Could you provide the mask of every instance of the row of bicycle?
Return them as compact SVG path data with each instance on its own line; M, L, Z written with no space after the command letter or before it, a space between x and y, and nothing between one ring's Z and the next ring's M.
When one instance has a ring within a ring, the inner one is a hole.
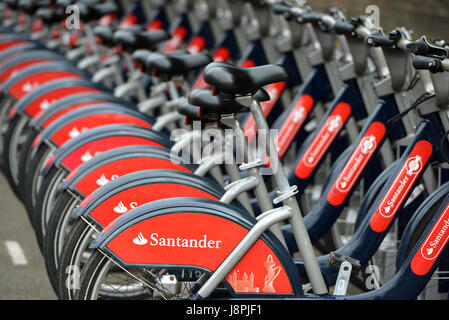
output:
M386 35L367 17L347 19L339 9L320 14L308 6L287 1L131 1L127 3L91 0L10 0L1 8L0 53L2 169L17 197L24 203L45 261L50 282L60 299L178 299L195 298L387 299L448 298L448 283L444 274L449 266L445 248L449 234L447 166L448 102L447 50L444 42L433 43L425 37L414 41L406 28L397 28ZM361 295L347 293L350 282L362 291Z

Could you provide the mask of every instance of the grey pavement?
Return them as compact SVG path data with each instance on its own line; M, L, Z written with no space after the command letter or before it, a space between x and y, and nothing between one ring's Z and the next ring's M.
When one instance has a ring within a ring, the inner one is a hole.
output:
M57 298L51 286L47 276L43 257L37 243L34 232L30 223L24 207L12 191L4 175L0 172L0 300L53 300Z

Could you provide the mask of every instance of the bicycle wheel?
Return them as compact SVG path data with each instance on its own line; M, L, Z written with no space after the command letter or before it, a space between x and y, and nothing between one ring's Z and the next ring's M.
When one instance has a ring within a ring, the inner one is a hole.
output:
M75 298L79 300L139 299L158 300L184 300L191 299L195 293L199 283L204 279L205 272L200 270L190 269L175 270L171 269L124 268L110 259L100 251L94 251L84 268L80 278L79 290L77 290ZM223 283L216 289L217 293L221 291L225 294L226 290Z

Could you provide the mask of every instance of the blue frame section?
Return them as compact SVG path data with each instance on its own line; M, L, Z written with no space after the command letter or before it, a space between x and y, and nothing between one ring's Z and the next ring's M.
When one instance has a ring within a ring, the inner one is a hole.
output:
M438 151L436 145L441 137L441 132L439 128L435 128L432 122L427 120L423 120L414 137L401 157L396 163L389 178L382 189L377 196L365 217L357 229L352 237L346 245L336 251L337 252L356 259L363 265L368 262L379 246L387 233L389 228L384 231L379 233L372 230L370 226L370 221L372 216L376 211L380 203L390 187L413 148L419 141L425 140L430 142L434 148L433 155ZM329 265L329 256L325 255L318 258L318 260L327 284L331 285L335 283L338 273L338 269L334 268ZM302 261L298 260L296 262L299 271L304 274L305 270ZM420 174L421 176L432 159L428 160ZM406 201L411 192L409 191L402 202L402 206ZM399 211L395 216L393 220L397 218ZM415 186L419 183L417 178ZM393 221L388 225L391 226Z
M367 120L356 141L349 147L345 150L333 166L329 174L329 178L318 202L310 212L305 215L304 222L307 228L312 243L318 241L331 228L347 205L352 194L361 180L365 178L366 173L372 170L373 164L379 161L376 157L384 142L387 139L390 129L387 121L390 119L391 105L385 101L381 100L372 115ZM342 204L335 206L328 201L328 195L331 190L341 171L349 160L358 145L363 138L370 126L376 122L380 122L385 126L386 132L383 139L379 142L377 147L365 168L357 179L350 191L347 195L345 200ZM289 249L293 252L297 252L297 248L290 225L285 225L283 229L284 234L288 240ZM297 197L300 197L305 188L300 188L300 192L298 192Z

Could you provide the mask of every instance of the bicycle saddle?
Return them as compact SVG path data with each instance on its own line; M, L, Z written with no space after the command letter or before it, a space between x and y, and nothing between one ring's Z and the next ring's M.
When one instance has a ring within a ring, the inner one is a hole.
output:
M169 39L169 35L166 30L144 31L138 31L130 29L121 29L114 32L113 37L113 41L118 44L122 45L124 49L128 51L132 51L136 49L152 49L161 42Z
M152 31L145 31L137 33L136 35L138 43L138 48L145 49L153 49L159 44L164 41L168 40L170 38L170 34L165 30L156 30Z
M145 66L145 63L147 59L152 53L151 51L143 49L139 49L135 51L134 51L132 55L132 59L137 63L140 65Z
M115 13L116 15L119 11L119 8L115 3L111 2L102 3L98 3L98 1L94 1L82 0L74 4L78 6L80 16L82 21L86 23L92 20L97 19L107 14L111 14Z
M35 8L34 1L30 0L19 0L17 3L17 8L27 13L32 13L34 6Z
M249 111L249 109L240 104L234 99L228 100L224 100L219 97L221 96L213 95L211 90L202 88L193 90L189 95L188 99L190 104L212 111L222 114L227 114L243 112ZM253 96L254 99L260 101L266 101L270 99L270 97L267 92L263 89L259 89Z
M112 46L114 44L113 37L113 32L111 28L106 26L98 25L100 26L96 26L93 31L94 35L101 39L104 45L108 46Z
M199 115L200 113L200 107L190 104L187 98L183 97L182 97L178 103L177 106L177 111L181 114L186 116L191 120L202 120L203 118Z
M42 20L44 24L49 25L53 24L53 23L63 19L63 16L54 10L47 8L41 8L37 10L35 15Z
M18 8L25 12L26 13L31 15L35 13L39 8L41 6L49 6L51 1L47 0L41 0L37 1L33 0L19 0L17 4Z
M248 68L244 68L223 62L212 62L204 69L204 78L205 82L218 89L231 94L252 94L264 86L273 83L287 81L290 79L290 75L285 68L279 65L271 64Z
M54 6L57 8L61 8L66 9L70 4L71 6L72 2L71 0L55 0L54 2Z
M192 71L197 70L205 66L212 61L211 57L205 54L197 53L199 54L191 54L187 53L183 54L182 51L170 54L154 53L149 56L146 61L146 66L150 69L154 69L157 73L170 76L179 75L184 75Z
M6 0L6 3L8 7L9 8L14 10L17 9L18 3L18 1L16 0Z

